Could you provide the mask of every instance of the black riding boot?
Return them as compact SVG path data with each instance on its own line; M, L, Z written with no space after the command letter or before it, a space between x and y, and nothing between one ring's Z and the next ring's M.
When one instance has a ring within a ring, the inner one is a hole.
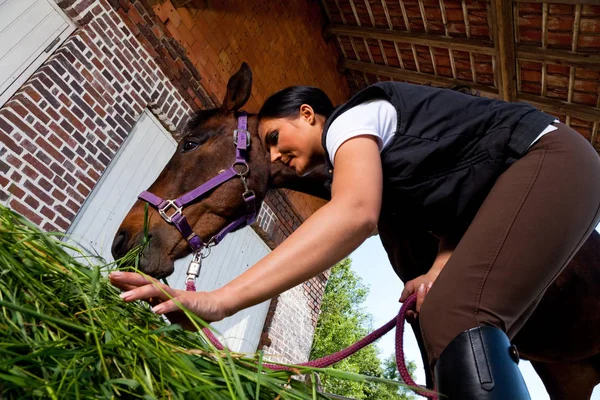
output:
M460 400L531 400L527 387L518 367L518 354L515 347L510 345L509 339L503 331L497 328L488 326L483 326L464 331L459 335L445 348L435 366L435 378L437 391L446 396L439 399Z

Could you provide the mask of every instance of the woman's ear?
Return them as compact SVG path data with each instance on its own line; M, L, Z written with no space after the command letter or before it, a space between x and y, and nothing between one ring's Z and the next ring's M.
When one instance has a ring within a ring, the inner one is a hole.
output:
M312 126L315 122L315 115L314 111L310 105L306 104L302 104L300 108L300 115Z

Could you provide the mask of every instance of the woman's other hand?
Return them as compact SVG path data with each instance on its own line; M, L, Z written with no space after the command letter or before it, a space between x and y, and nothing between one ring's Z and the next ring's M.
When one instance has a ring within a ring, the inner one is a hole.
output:
M185 314L178 305L176 301L207 322L219 321L229 315L222 299L214 292L191 292L174 289L157 281L156 279L136 273L118 271L110 273L109 278L113 285L124 291L120 296L124 301L129 302L143 300L151 304L155 313L161 315L165 315L171 323L176 323L188 330L196 330L196 326Z
M406 282L399 301L404 302L408 297L414 293L417 293L416 311L411 310L407 311L407 318L416 319L426 296L437 277L437 274L430 273L420 276L410 281Z
M416 312L411 310L407 311L407 317L413 320L417 318L424 300L427 294L433 285L438 276L447 263L455 248L460 239L452 239L449 237L441 237L439 247L438 254L431 268L428 273L420 276L410 281L406 282L399 301L404 302L411 295L416 292L417 293Z

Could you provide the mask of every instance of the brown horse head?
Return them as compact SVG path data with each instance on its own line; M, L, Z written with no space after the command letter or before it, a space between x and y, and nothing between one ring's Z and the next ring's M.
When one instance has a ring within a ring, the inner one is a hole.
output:
M234 165L236 158L236 147L232 135L237 126L237 113L251 95L252 74L248 65L244 63L238 72L230 78L223 104L220 108L199 111L189 123L185 135L179 142L175 153L157 179L148 190L163 199L175 199L201 185ZM234 177L184 208L183 213L194 232L206 242L232 221L246 214L246 205L242 195L245 190L241 179ZM144 272L157 277L170 275L173 271L174 261L191 253L190 247L177 229L162 218L154 207L148 207L148 235L151 240L141 255L140 269ZM248 116L248 129L251 133L251 144L248 154L249 171L246 177L249 189L254 191L258 208L266 193L268 183L270 163L266 153L255 135L257 131L255 116ZM112 247L112 252L115 259L124 255L132 248L142 242L144 235L144 201L138 200L126 216L115 236Z
M148 191L164 199L175 199L206 182L232 166L235 160L235 147L232 134L237 127L237 114L251 95L252 73L247 63L243 63L239 71L229 79L223 105L219 108L199 111L188 124L185 136L179 141L176 152ZM300 178L294 170L280 163L271 164L269 155L262 146L257 134L257 118L249 114L248 121L251 143L248 160L249 170L247 177L248 187L255 192L257 211L269 187L284 187L328 199L329 193L324 186L325 176L322 171L316 170ZM246 214L246 206L242 196L245 189L240 179L233 178L183 209L183 213L195 233L206 242L230 223ZM148 207L148 235L151 240L143 251L139 266L142 271L156 277L168 276L173 272L174 261L191 253L191 249L178 230L162 218L154 207ZM134 247L142 243L144 235L144 217L145 201L138 200L126 216L115 236L112 246L112 254L117 260Z

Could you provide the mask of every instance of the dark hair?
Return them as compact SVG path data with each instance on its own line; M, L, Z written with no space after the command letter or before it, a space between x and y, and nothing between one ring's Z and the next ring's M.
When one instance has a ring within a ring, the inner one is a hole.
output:
M479 91L474 91L470 86L466 85L458 84L459 85L455 85L448 87L448 88L455 91L474 96L480 96L480 95Z
M306 104L311 106L315 113L328 118L334 110L334 106L328 96L319 88L307 86L290 86L272 95L265 101L258 114L259 121L265 118L294 118L298 116L302 104Z

